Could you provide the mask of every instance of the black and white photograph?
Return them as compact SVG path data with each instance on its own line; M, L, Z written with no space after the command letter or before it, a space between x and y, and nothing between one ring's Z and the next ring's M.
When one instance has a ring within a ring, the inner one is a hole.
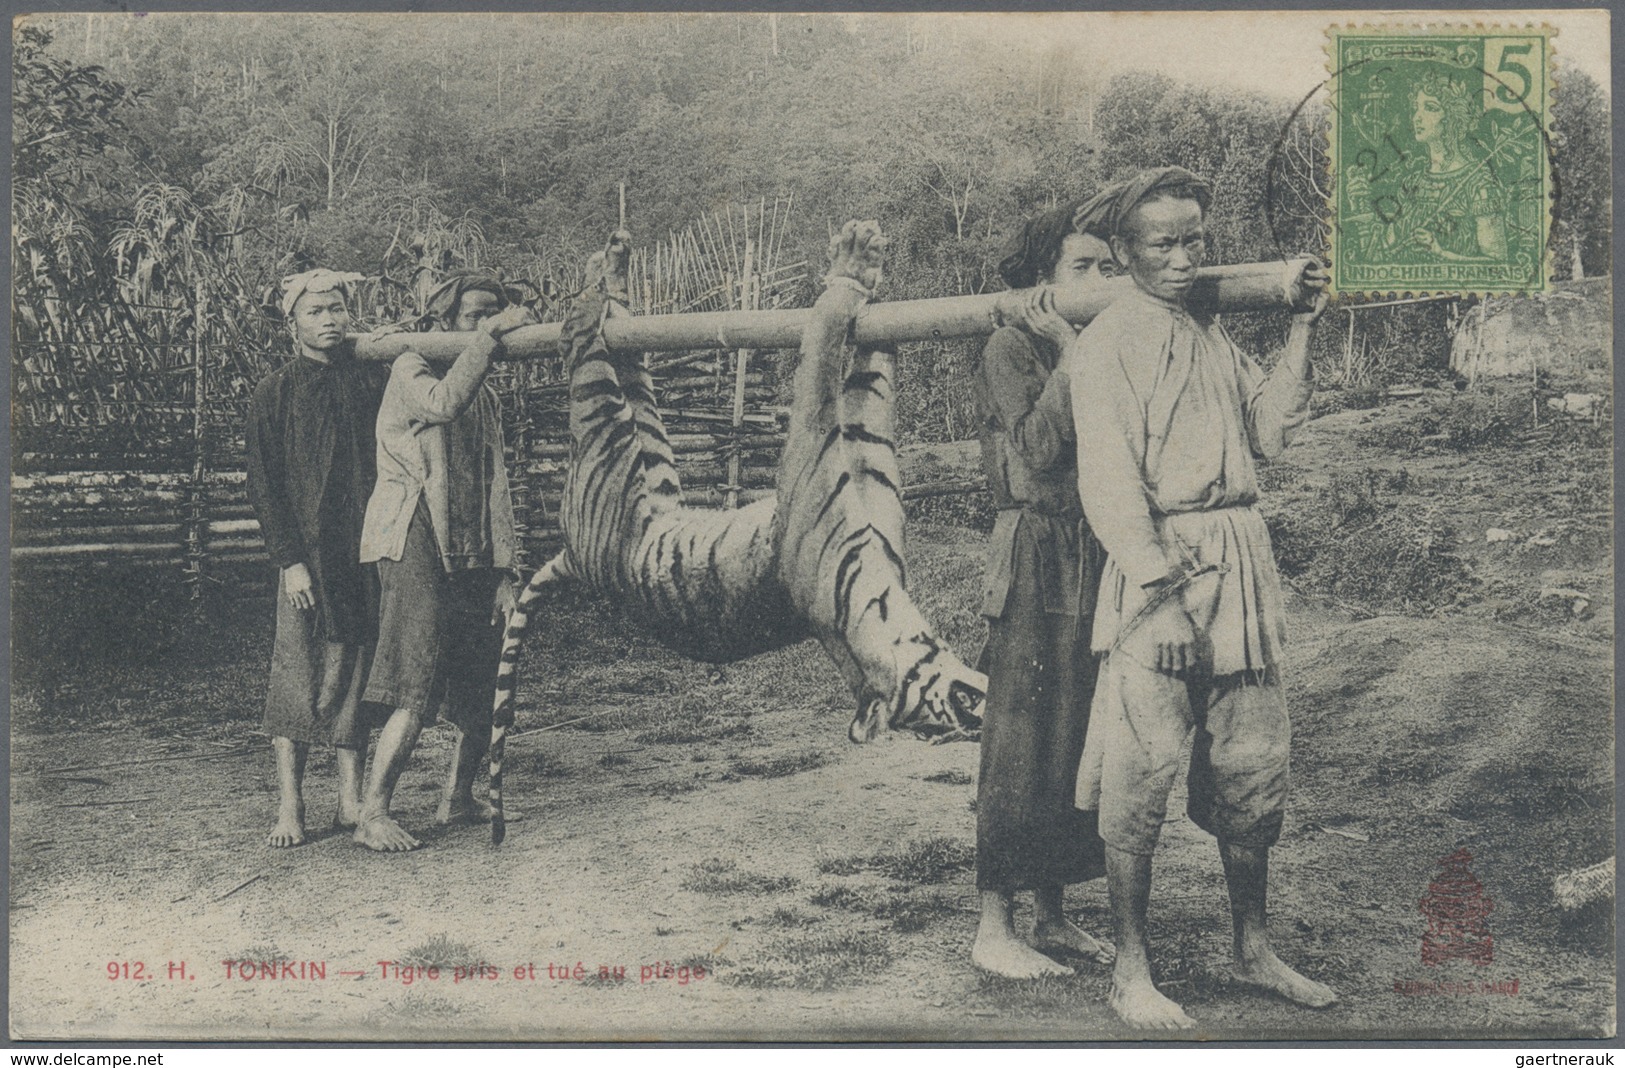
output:
M1418 11L140 13L20 14L12 22L9 1032L13 1042L1109 1042L1611 1039L1616 1036L1611 14L1605 9Z

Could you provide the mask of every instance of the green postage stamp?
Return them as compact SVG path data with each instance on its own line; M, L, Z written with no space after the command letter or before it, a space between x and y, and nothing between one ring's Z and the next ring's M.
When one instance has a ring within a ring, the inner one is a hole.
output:
M1552 85L1550 65L1552 30L1545 27L1425 26L1330 28L1330 157L1332 172L1333 289L1352 294L1533 292L1546 290L1549 277L1547 249L1553 197L1548 138Z

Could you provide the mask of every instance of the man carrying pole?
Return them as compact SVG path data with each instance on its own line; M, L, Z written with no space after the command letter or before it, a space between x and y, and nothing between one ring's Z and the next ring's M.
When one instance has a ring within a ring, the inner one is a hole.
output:
M381 852L407 851L421 844L389 815L393 793L422 729L444 711L460 734L437 818L440 823L490 818L490 806L474 798L472 784L491 736L493 687L506 619L514 604L516 539L497 396L485 381L506 333L535 321L529 309L512 301L506 286L492 273L461 273L450 278L429 297L427 320L432 329L465 331L472 339L444 374L417 352L402 353L393 364L377 422L378 482L367 508L360 559L377 562L381 591L379 641L365 699L394 709L382 731L367 780L355 841Z
M1270 375L1234 346L1212 316L1187 301L1205 251L1204 221L1211 194L1206 182L1180 167L1144 171L1120 187L1106 212L1115 260L1132 276L1136 288L1097 316L1070 350L1072 401L1078 443L1080 495L1089 523L1110 556L1100 586L1092 646L1104 657L1078 782L1078 807L1099 810L1117 951L1110 1005L1126 1023L1143 1028L1186 1028L1195 1022L1152 984L1145 931L1154 852L1184 745L1195 733L1189 776L1189 815L1218 839L1231 902L1236 977L1307 1007L1328 1007L1337 995L1282 963L1269 944L1265 911L1269 848L1280 834L1288 784L1289 725L1280 674L1285 628L1281 588L1267 531L1255 505L1259 493L1253 457L1278 455L1307 416L1310 393L1308 347L1311 325L1326 305L1322 292L1311 311L1296 313L1285 350ZM1302 282L1312 293L1326 285L1324 268L1305 270Z

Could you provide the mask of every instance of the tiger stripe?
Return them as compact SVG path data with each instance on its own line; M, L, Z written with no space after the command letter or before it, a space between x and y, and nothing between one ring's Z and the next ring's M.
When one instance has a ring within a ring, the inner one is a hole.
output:
M730 512L682 508L681 485L649 372L636 355L608 351L599 330L605 317L625 310L604 294L623 292L627 245L605 254L606 278L572 306L560 336L569 376L568 404L572 443L560 511L565 548L527 583L506 632L498 678L491 758L493 806L500 812L501 740L511 725L519 650L534 605L551 583L575 579L622 605L665 644L701 660L726 663L817 636L860 702L848 736L865 741L884 727L931 735L962 736L977 729L986 677L966 666L937 638L906 592L900 471L895 447L893 355L863 348L848 356L846 341L867 295L851 284L829 285L805 328L788 433L777 476L778 495ZM878 227L848 223L831 245L838 273L879 247Z

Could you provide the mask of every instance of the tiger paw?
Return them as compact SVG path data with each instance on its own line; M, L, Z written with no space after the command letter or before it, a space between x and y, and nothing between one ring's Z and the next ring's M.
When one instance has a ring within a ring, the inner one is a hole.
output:
M871 294L881 280L884 255L888 242L876 221L848 221L832 240L830 246L830 269L825 277L826 285L842 278L847 283L854 285Z

